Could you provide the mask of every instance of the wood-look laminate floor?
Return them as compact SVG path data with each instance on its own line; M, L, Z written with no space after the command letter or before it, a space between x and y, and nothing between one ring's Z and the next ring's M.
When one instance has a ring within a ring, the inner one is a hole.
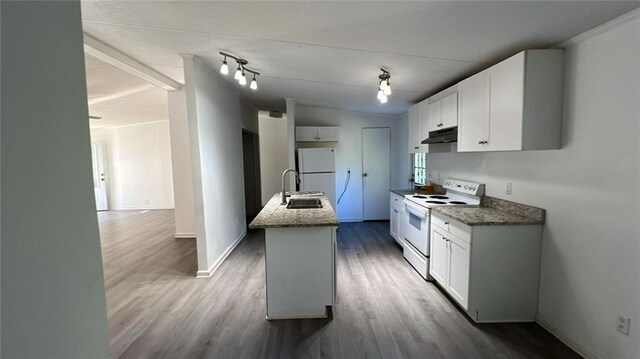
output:
M401 250L388 235L388 222L344 223L338 229L338 303L333 309L333 318L325 320L293 320L269 322L265 320L264 231L251 231L210 279L195 279L196 265L195 239L174 239L173 210L142 212L137 211L99 212L106 288L111 351L114 358L507 358L579 358L576 354L536 324L474 324L434 285L423 280L403 259Z

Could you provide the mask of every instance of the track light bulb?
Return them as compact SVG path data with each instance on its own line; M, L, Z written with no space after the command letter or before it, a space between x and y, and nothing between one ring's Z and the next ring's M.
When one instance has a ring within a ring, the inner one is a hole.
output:
M234 79L239 80L240 80L240 79L242 75L242 70L239 64L238 66L234 76Z
M226 75L230 72L229 71L228 65L226 59L224 59L222 65L220 69L221 74Z
M385 82L386 84L385 88L382 90L384 95L387 96L388 96L392 93L390 85L388 82Z
M386 95L383 94L380 99L380 102L383 104L387 103L388 99Z
M246 76L245 78L244 72L242 72L240 77L239 82L240 85L245 86L247 83Z
M377 99L380 100L381 100L382 96L384 96L384 94L383 90L379 90L377 94Z
M257 81L255 75L254 76L250 84L250 89L255 90L257 90L258 86L257 88Z

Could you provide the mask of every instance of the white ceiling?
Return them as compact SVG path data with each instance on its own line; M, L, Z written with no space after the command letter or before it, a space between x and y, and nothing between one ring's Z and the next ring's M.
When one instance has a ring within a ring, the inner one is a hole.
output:
M217 70L221 61L218 51L227 51L249 59L249 66L260 72L258 92L243 88L242 93L263 110L284 110L284 98L294 98L304 102L368 112L396 114L405 112L409 105L432 94L485 67L524 49L550 47L640 6L640 2L574 1L459 2L455 1L427 2L265 2L83 1L82 6L84 28L87 33L118 49L154 69L180 82L184 82L180 53L196 54ZM380 65L390 69L393 93L386 105L378 104L375 98Z
M85 63L86 67L89 110L90 115L103 117L98 120L90 120L90 126L94 128L107 127L162 120L168 120L167 92L140 79L90 56L85 54Z

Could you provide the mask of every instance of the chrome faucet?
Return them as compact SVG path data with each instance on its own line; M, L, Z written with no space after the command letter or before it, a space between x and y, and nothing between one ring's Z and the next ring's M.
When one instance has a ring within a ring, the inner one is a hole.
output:
M292 169L287 169L283 172L282 177L282 200L281 205L285 205L287 204L286 200L285 181L285 177L288 172L293 172L295 173L296 183L299 183L299 177L298 172Z

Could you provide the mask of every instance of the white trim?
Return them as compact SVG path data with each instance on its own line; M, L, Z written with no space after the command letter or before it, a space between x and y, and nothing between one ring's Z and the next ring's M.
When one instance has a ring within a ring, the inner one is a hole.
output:
M604 33L626 24L636 19L640 18L640 7L593 28L562 42L551 47L554 49L571 47Z
M110 211L126 211L157 210L173 210L176 208L175 207L171 205L168 205L164 206L159 206L139 207L120 207L107 209Z
M546 318L538 312L536 315L536 323L537 323L554 336L579 354L585 358L594 359L605 359L591 349L586 347L570 337L570 336L556 327Z
M103 125L97 124L91 127L91 129L110 129L135 126L143 125L147 125L159 123L169 122L169 119L163 119L161 120L155 120L139 122L130 123L112 124L107 124Z
M339 222L363 222L363 218L361 217L359 218L338 218Z
M201 270L197 271L196 278L207 278L211 277L224 261L232 252L235 248L247 234L246 228L235 240L223 253L211 266L208 270Z
M176 232L174 236L174 238L179 239L195 239L197 236L195 232L191 233L192 232L188 232L178 233Z
M84 33L84 52L108 64L112 65L145 81L164 89L168 91L179 90L182 86L181 84L151 68L143 64L114 48Z

